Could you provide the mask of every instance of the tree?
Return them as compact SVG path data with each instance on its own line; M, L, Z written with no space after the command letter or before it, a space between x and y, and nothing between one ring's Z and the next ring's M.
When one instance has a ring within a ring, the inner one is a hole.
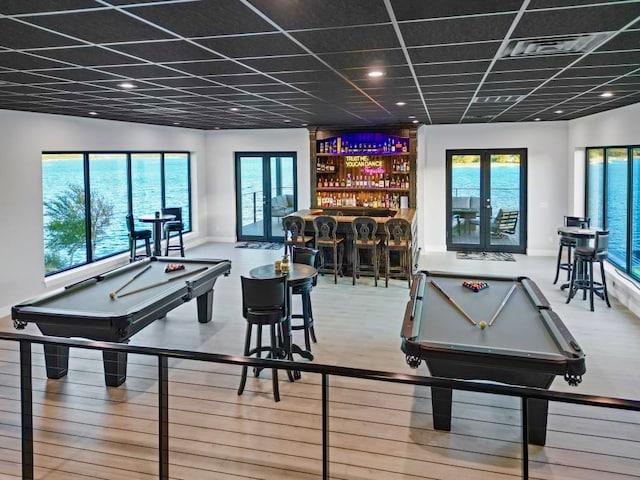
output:
M68 259L68 265L74 265L74 257L77 252L84 250L86 242L85 207L85 197L84 188L79 185L69 184L64 191L51 201L45 202L46 212L50 220L47 225L48 235L46 241L47 249L51 255L55 256L54 252L66 251ZM96 244L100 237L106 233L106 229L110 225L113 212L113 205L100 194L92 193L90 209L90 243L92 256L95 252Z

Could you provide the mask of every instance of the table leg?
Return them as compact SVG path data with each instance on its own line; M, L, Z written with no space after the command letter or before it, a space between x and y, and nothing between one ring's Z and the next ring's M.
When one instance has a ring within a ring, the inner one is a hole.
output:
M44 349L45 359L47 378L54 379L65 377L68 371L69 347L60 345L44 344Z
M548 412L548 401L539 399L529 399L528 401L529 411L528 409L529 432L528 441L532 444L544 446L546 441L547 420Z
M103 360L105 375L105 382L107 386L117 387L118 386L125 382L126 378L127 364L127 352L119 352L103 350Z
M154 221L154 256L161 256L161 244L162 230L162 226L161 222L156 221L155 223Z
M197 297L197 303L198 319L199 323L206 323L210 322L212 318L212 314L213 298L214 290L212 289L201 295Z
M439 430L450 431L451 427L451 414L452 394L452 390L448 388L431 387L433 419L434 429Z

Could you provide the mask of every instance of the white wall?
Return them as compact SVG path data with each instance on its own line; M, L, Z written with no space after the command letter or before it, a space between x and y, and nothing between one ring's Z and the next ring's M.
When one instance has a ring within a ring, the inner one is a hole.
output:
M528 255L554 255L557 250L557 227L562 221L563 215L573 213L566 210L569 203L567 188L568 168L567 153L567 122L532 122L461 125L438 125L421 127L418 132L418 181L419 187L418 196L420 242L425 251L446 251L446 153L446 149L528 148Z
M205 169L205 132L194 130L54 115L0 110L0 224L2 228L2 267L0 271L0 315L6 315L10 305L45 291L43 249L42 182L41 151L104 150L179 150L192 152L192 178L199 180L192 186L193 198L193 227L195 232L206 230L207 218L206 203L198 200L205 186L205 177L198 174ZM89 268L76 270L62 276L67 283L77 278L86 277ZM119 262L126 262L125 255Z
M206 182L208 189L205 201L209 216L209 226L208 235L211 240L230 242L236 240L235 174L234 170L235 152L297 152L298 208L310 208L310 154L308 129L300 129L231 130L209 131L206 138L207 166Z

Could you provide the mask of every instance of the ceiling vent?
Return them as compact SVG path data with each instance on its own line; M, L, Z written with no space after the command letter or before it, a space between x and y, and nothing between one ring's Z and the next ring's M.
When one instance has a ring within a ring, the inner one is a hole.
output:
M573 35L553 38L546 38L522 40L511 40L502 53L501 58L509 58L530 57L552 55L584 53L603 43L611 34L607 32L601 32L592 34Z
M473 103L487 103L491 104L496 103L515 103L520 101L525 97L521 95L503 95L501 96L496 96L476 97L473 99Z

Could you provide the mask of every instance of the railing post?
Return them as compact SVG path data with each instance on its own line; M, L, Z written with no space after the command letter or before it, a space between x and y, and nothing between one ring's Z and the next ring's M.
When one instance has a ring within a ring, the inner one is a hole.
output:
M523 480L528 480L528 472L529 462L528 453L529 455L528 446L528 432L529 428L528 419L528 399L525 395L521 399L522 406L521 410L522 414L522 476Z
M330 476L329 469L330 462L329 453L329 382L327 374L322 374L322 466L323 474L322 476L323 480L329 480Z
M158 399L159 453L159 478L162 480L169 480L169 444L168 393L168 358L163 355L158 355Z
M31 342L24 340L20 340L20 365L21 411L21 436L22 440L21 444L22 454L22 479L27 480L33 480L34 476L33 441L33 422L32 399L32 374L31 351Z

